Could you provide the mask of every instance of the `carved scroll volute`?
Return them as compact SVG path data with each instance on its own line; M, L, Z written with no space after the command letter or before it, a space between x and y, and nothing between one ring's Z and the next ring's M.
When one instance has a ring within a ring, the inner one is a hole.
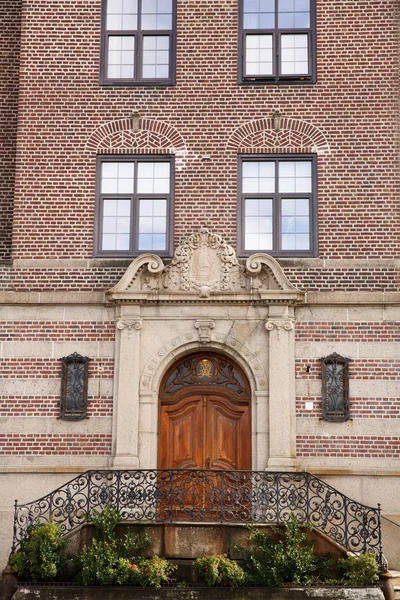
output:
M290 331L294 329L294 324L292 320L288 320L284 319L280 320L278 319L274 319L266 322L265 327L267 331L271 331L275 329L277 330L277 338L279 342L282 330L286 331Z
M116 328L121 331L126 330L128 331L128 339L131 339L133 332L142 329L143 320L139 317L129 318L125 317L121 317L116 323Z

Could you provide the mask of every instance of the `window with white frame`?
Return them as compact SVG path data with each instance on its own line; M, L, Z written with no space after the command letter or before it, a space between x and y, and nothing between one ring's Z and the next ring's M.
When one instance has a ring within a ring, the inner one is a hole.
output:
M242 254L247 255L257 252L264 252L278 256L315 256L316 249L316 157L311 155L259 156L254 155L239 157L239 180L240 184L239 197L239 247Z
M169 256L171 252L172 211L173 191L173 161L171 157L155 157L105 156L98 159L98 177L96 243L95 251L97 255L118 256L131 256L146 252Z

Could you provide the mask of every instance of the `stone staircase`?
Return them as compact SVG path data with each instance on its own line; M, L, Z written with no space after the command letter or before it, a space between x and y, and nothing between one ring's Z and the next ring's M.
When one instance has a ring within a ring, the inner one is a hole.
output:
M393 585L395 594L395 598L396 600L400 600L400 572L398 571L392 571L394 570L390 571L390 578Z
M400 600L400 571L391 571L391 576L392 582L394 589L394 596L396 600Z

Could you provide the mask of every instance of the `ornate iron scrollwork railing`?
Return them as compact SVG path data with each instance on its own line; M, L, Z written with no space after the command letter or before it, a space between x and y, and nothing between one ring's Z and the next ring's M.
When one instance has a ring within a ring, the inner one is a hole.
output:
M353 552L375 552L379 564L383 566L380 505L376 508L369 507L352 500L315 476L307 473L193 470L183 470L87 471L37 501L22 505L15 504L14 535L12 552L16 551L31 522L53 520L60 525L63 533L67 534L83 524L91 511L95 509L100 511L108 505L115 506L124 521L137 522L163 522L180 521L278 524L288 519L292 513L303 523L311 523L313 527L344 548Z

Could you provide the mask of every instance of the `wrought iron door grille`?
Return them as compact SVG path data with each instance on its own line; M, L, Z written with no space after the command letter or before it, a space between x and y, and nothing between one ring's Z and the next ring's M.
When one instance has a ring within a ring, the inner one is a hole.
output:
M292 513L303 523L311 523L313 527L344 548L353 552L372 552L376 554L379 565L383 565L380 506L373 508L352 500L312 474L304 473L237 471L187 470L171 470L87 471L40 499L24 505L15 504L14 533L12 552L16 551L31 522L52 520L61 526L62 532L66 534L83 524L93 509L101 510L110 504L116 508L125 522L177 522L182 521L275 524L283 523Z

